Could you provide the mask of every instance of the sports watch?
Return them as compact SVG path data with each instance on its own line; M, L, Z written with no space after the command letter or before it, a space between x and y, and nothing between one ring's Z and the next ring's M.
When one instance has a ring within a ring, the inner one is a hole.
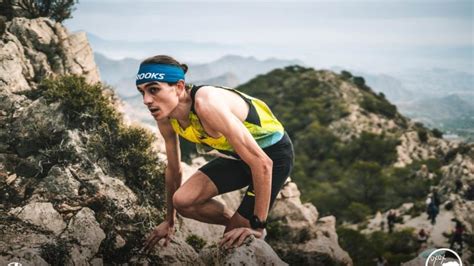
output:
M266 227L267 222L265 221L260 221L260 220L257 215L253 215L251 219L249 221L252 229L265 229Z

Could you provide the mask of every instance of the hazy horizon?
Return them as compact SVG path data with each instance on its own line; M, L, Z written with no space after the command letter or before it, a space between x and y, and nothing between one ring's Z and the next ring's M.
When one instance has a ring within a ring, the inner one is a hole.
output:
M176 42L189 44L174 54L180 61L196 63L210 62L228 54L251 56L261 59L273 57L283 59L298 59L311 66L326 68L334 66L373 72L394 72L415 68L445 68L472 73L474 68L474 5L472 1L333 1L276 2L218 1L207 2L193 1L184 2L144 1L99 1L81 0L73 14L74 18L64 22L71 31L82 30L106 40L124 41L122 49L115 51L96 51L112 58L143 57L147 55L127 51L127 44L145 42L169 45L164 50L174 51ZM193 45L200 46L195 51ZM164 51L161 47L156 52Z

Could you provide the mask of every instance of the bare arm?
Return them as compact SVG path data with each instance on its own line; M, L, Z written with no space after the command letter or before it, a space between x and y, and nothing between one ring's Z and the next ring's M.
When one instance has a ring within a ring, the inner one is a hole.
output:
M244 162L248 164L251 170L255 192L255 205L254 214L258 216L261 221L266 220L268 213L270 200L273 162L259 146L248 130L238 118L231 110L228 104L224 101L211 100L212 95L212 91L203 91L200 95L200 97L196 97L195 107L201 120L207 125L225 136L236 152Z
M176 211L173 205L173 201L172 199L175 192L181 185L182 177L181 158L179 146L179 139L177 135L172 128L169 121L168 120L164 121L159 121L158 124L159 129L164 138L165 142L166 151L167 157L167 165L165 173L166 198L167 200L167 215L166 219L170 225L174 225L176 215Z

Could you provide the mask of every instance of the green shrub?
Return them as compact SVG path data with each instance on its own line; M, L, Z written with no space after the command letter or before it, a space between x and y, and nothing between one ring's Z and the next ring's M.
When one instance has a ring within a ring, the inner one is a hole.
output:
M353 261L354 265L370 265L374 264L372 260L378 256L376 249L370 240L364 235L358 231L351 229L341 228L337 228L338 241L342 249L348 252Z
M370 209L367 205L357 202L352 202L347 208L346 213L345 211L344 215L346 218L345 220L355 223L357 223L361 222L365 220L367 216L371 214L371 207Z
M157 206L163 206L164 202L163 165L152 148L154 136L146 130L142 128L123 124L121 116L116 111L113 105L113 96L106 96L103 91L111 89L100 84L88 84L84 77L75 76L71 75L44 80L39 87L36 97L42 96L49 102L60 102L61 108L65 115L69 128L76 128L87 132L91 135L87 143L88 151L97 162L105 157L110 164L110 170L119 176L122 172L125 177L125 183L143 200L151 200L150 204Z
M373 260L379 256L384 256L390 265L398 265L411 259L416 256L419 245L414 238L412 229L405 230L391 233L391 234L379 231L366 235L354 230L338 227L337 232L340 246L349 253L350 257L353 259L354 265L373 265L374 261Z
M0 4L1 9L0 14L2 16L6 16L10 20L14 17L26 17L32 19L42 17L47 17L52 19L58 22L61 22L67 19L72 18L72 11L74 11L74 6L79 0L23 0L19 1L13 0L3 0Z
M149 132L143 128L131 126L131 127L122 125L116 130L111 129L104 123L90 139L88 145L88 150L94 154L96 159L106 158L110 163L112 169L122 169L125 179L125 183L143 200L151 200L151 204L157 206L163 206L165 197L163 174L164 165L151 147L155 137Z
M388 118L395 118L397 113L397 109L395 105L392 104L386 100L382 98L378 98L373 95L368 93L364 93L360 106L367 111L383 115L387 117Z
M269 241L279 241L285 239L286 229L281 221L277 220L269 220L266 227L267 233L266 240Z
M426 143L428 139L428 133L426 129L422 128L418 128L417 131L418 138L419 138L422 143Z
M103 93L104 88L102 84L98 83L93 85L87 83L84 77L74 76L62 76L57 78L43 80L38 89L48 102L61 102L61 106L68 122L70 128L79 128L85 130L96 128L102 124L105 124L112 128L117 128L120 122L120 116L115 110L112 104L111 99L106 97Z
M199 253L206 244L206 241L200 237L194 234L190 234L186 239L186 242L191 246L192 246L194 250L198 253Z
M343 78L348 80L352 78L353 76L349 71L343 70L341 72L342 79Z
M442 138L443 136L443 132L437 129L437 128L433 128L435 129L432 129L432 133L434 137L438 138Z
M354 76L353 79L354 84L358 86L360 88L364 88L366 86L365 79L362 77Z

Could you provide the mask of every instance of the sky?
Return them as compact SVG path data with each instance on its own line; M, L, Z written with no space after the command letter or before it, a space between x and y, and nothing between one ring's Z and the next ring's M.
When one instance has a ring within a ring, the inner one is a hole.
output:
M127 53L126 42L165 42L178 41L191 43L189 51L180 55L185 62L209 62L227 54L236 54L263 59L273 57L285 59L298 59L314 67L329 67L336 66L374 72L390 72L416 68L430 68L439 67L470 72L474 71L474 1L432 0L390 0L368 1L353 0L317 1L182 1L121 1L79 0L72 18L64 24L72 31L85 31L106 40L113 40L125 43L121 51L100 51L113 58L137 57L135 53ZM211 51L193 50L193 43L209 44ZM212 45L218 45L220 49L214 49Z

